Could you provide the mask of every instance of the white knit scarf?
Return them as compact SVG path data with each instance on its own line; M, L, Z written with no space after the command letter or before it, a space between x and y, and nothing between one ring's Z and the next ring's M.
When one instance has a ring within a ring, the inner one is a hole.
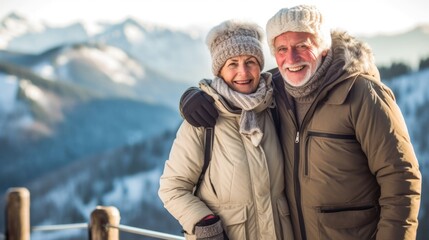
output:
M212 80L211 87L214 89L228 101L228 103L235 107L242 109L240 120L240 134L246 135L250 136L251 141L254 146L258 146L262 140L263 134L262 130L258 123L257 115L254 109L263 102L267 95L268 94L272 95L273 91L271 84L266 84L266 80L264 78L261 74L260 82L257 89L254 93L248 94L243 94L235 91L228 86L222 78L216 77Z

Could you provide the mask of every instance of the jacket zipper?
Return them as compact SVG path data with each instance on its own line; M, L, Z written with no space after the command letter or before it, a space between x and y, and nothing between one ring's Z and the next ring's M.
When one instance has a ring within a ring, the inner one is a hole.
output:
M299 174L299 146L300 138L299 129L296 119L295 114L291 110L292 108L288 100L281 102L285 105L285 109L292 118L294 122L295 129L297 129L294 146L294 160L293 158L294 164L293 174L295 201L297 207L298 223L299 225L300 233L295 233L296 235L300 234L302 240L307 240L306 233L306 228L304 222L301 201L301 196ZM273 81L276 86L276 89L284 89L283 80L282 78L278 79L279 83L276 82L274 78L279 76L273 76ZM282 90L275 93L278 94L284 99L288 99L285 91ZM287 147L286 145L282 147Z
M294 185L295 199L297 207L298 215L298 219L301 233L301 238L302 240L306 240L307 239L306 234L306 230L304 221L303 216L301 200L300 182L299 175L299 152L300 134L299 129L296 133L294 148L294 180L295 184Z

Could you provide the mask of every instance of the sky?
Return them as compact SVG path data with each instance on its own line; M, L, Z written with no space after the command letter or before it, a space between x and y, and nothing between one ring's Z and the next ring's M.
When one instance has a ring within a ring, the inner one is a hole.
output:
M406 1L398 0L303 0L299 1L293 0L261 0L257 1L251 0L246 1L236 0L127 0L0 0L0 20L12 11L22 15L30 20L42 21L53 27L69 25L73 22L79 21L88 25L90 31L96 30L95 25L100 22L116 23L130 17L140 21L157 24L181 30L196 29L208 29L227 19L236 19L253 21L265 28L266 23L279 9L305 3L318 6L324 13L329 24L334 28L338 28L357 35L391 34L409 30L418 24L429 24L429 16L427 12L429 1L425 0L410 0Z

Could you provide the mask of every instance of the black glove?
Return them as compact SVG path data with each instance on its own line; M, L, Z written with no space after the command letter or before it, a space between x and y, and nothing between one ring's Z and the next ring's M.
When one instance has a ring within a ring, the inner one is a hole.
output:
M219 216L214 216L214 218L203 220L197 223L195 227L195 235L197 239L198 240L228 240L228 238L224 230L223 229Z
M214 99L207 94L203 91L195 87L191 87L185 91L180 100L180 112L182 116L187 122L196 127L211 127L215 126L219 114L217 110L214 105Z

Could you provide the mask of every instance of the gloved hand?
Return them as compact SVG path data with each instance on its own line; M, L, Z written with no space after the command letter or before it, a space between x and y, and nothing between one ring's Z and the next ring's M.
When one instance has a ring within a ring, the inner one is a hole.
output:
M212 218L204 220L202 220L196 224L195 229L195 235L197 239L198 240L228 240L228 238L224 230L223 229L219 216L213 216Z
M181 115L187 122L196 127L211 127L215 126L219 114L214 104L214 99L207 94L203 91L196 87L192 87L187 89L181 97L179 106Z

